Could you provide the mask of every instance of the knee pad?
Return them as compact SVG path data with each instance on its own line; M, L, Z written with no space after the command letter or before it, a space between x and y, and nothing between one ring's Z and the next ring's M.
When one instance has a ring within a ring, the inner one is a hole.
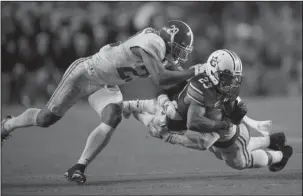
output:
M43 109L38 113L37 120L37 126L44 127L48 127L58 121L61 117L54 114L53 114L49 109L45 108Z
M112 127L112 128L116 128L121 121L122 119L122 107L121 109L120 105L114 103L110 103L104 108L101 114L101 119L102 123L104 123Z

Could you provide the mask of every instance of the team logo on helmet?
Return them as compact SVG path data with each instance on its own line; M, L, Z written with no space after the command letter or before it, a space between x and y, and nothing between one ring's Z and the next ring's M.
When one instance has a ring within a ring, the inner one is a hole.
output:
M171 39L174 40L174 36L179 32L179 28L178 28L174 25L169 26L172 27L168 29L167 32L171 35Z
M210 61L210 65L213 67L217 67L218 63L219 63L218 58L218 56L213 56L211 60Z

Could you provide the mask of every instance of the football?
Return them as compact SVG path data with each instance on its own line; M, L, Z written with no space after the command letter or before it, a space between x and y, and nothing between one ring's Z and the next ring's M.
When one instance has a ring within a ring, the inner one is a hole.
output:
M212 120L222 120L223 116L223 111L221 109L215 108L206 108L205 114L205 118L206 117Z
M234 111L235 103L235 101L231 101L224 103L225 113L225 115L229 116L230 117L231 117Z

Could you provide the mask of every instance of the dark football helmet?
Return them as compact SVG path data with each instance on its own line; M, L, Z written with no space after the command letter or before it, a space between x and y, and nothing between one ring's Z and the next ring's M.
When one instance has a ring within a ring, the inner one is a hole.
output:
M166 56L170 55L173 58L174 64L181 64L185 63L188 59L188 57L192 51L193 49L194 36L192 31L188 24L182 21L178 20L172 20L159 31L160 36L164 41L166 45Z

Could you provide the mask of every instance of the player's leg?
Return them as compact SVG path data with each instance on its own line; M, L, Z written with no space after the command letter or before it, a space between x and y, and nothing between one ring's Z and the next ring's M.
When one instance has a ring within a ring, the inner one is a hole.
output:
M252 150L251 155L252 159L250 168L257 168L266 167L272 164L278 163L282 160L283 156L283 155L282 151L270 151L261 149L257 149L253 151Z
M202 132L198 132L190 130L187 130L184 134L185 137L188 138L188 142L187 140L183 140L186 142L183 146L191 148L192 148L193 145L195 148L196 149L202 150L206 150L210 148L220 137L220 135L216 132L206 133ZM198 147L198 148L196 147L197 145Z
M280 151L257 149L251 152L251 163L250 168L258 168L265 167L269 166L269 170L273 172L276 172L282 170L286 165L288 161L292 155L293 151L292 147L288 146L284 146Z
M279 133L275 133L268 136L256 137L251 137L248 146L248 151L252 151L261 148L268 148L273 150L277 150L281 149L285 146L286 140L285 134L281 132Z
M91 133L88 138L84 149L76 165L71 168L65 173L65 177L72 181L83 183L87 180L84 174L86 168L104 148L108 143L114 131L121 121L122 119L122 95L118 87L115 89L109 89L105 88L101 89L93 94L89 96L89 100L90 104L101 117L101 122Z
M256 149L263 148L268 148L274 150L278 150L285 146L286 140L285 134L282 132L278 132L280 133L275 133L258 137L250 137L249 143L247 146L248 151L251 152ZM240 127L243 129L248 130L248 133L250 133L250 126L244 123L242 123Z
M250 153L247 148L250 138L250 134L248 130L245 125L241 124L237 126L235 126L238 133L239 131L239 136L238 134L237 138L233 144L227 148L222 149L222 157L226 164L232 168L234 169L241 170L246 168L250 166L251 161L251 157Z
M148 100L137 100L123 101L123 113L124 117L128 118L130 115L130 114L134 112L137 113L147 112L148 113L153 114L156 112L157 108L157 101L154 99L150 99Z
M242 118L242 123L245 124L250 132L254 131L259 132L264 136L269 135L270 130L272 126L272 122L271 120L259 121L253 119L248 117L249 116L244 116L243 120ZM241 98L239 97L236 98L238 99L236 100L241 101Z
M251 133L253 131L261 133L264 137L265 136L269 135L272 125L272 121L271 120L259 121L252 119L247 116L246 116L242 119L242 123L244 123L248 128Z
M234 155L228 155L229 161L228 159L229 165L236 169L257 168L269 166L271 171L279 171L284 168L289 159L292 154L292 148L288 146L285 146L285 137L283 133L275 134L275 137L271 136L263 137L256 137L250 138L248 128L242 124L243 125L239 125L240 131L239 137L236 142L238 146L238 150L235 150ZM264 146L262 146L262 142L267 143L266 147L270 147L280 149L282 149L278 151L270 150L263 150ZM231 157L235 157L234 161ZM259 144L259 149L256 148Z
M58 121L64 114L76 101L81 95L81 86L80 84L83 79L86 70L83 65L83 62L87 59L83 58L75 61L68 69L65 73L58 86L46 106L42 109L34 108L30 108L21 114L15 117L9 116L2 121L1 128L1 142L5 141L9 136L11 132L19 128L34 126L44 127L48 127Z

